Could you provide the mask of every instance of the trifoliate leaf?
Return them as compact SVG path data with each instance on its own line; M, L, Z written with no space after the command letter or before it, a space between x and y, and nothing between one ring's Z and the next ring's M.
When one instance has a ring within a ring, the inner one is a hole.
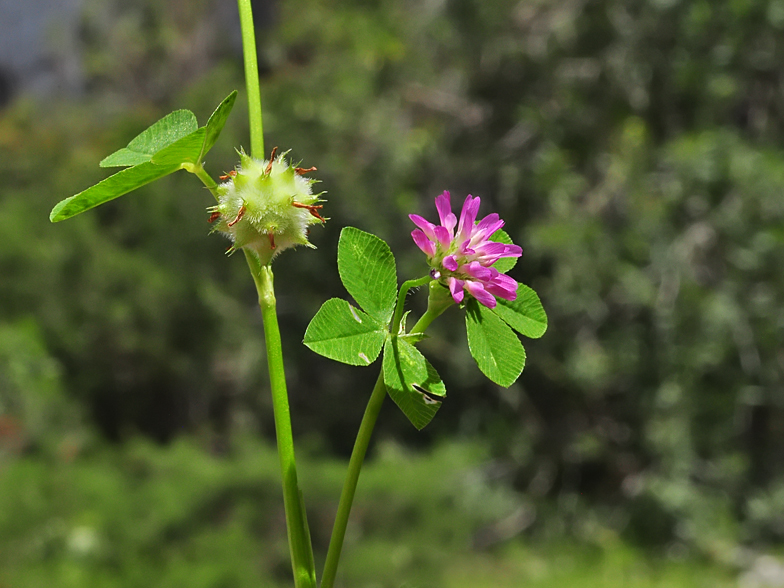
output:
M353 307L345 300L334 298L325 302L308 325L303 342L309 348L322 356L351 365L369 365L377 358L384 343L387 333L385 328L365 313Z
M385 342L383 364L384 381L390 396L415 427L421 430L430 422L442 404L441 398L446 396L445 386L435 369L413 345L397 337L391 337Z
M397 282L395 259L388 245L376 236L352 227L345 227L341 233L338 246L338 268L341 279L346 289L360 306L371 316L384 325L389 323L396 304Z
M525 365L525 351L520 341L510 327L490 310L472 298L466 302L466 326L469 349L479 368L489 379L501 386L508 387L517 380Z
M88 189L58 203L50 214L50 221L57 222L69 218L127 193L146 184L183 168L193 170L192 166L200 166L204 156L214 144L223 127L236 99L236 90L226 98L213 113L205 127L199 128L194 114L187 110L178 110L162 118L136 137L124 148L110 155L100 163L101 167L132 166L107 178Z

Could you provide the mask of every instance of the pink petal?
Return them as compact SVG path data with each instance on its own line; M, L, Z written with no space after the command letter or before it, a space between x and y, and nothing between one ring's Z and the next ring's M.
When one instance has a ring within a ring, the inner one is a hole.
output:
M418 215L414 214L410 214L409 217L412 222L423 231L427 238L432 241L436 241L435 233L434 230L436 225L431 223L422 217Z
M476 247L476 253L480 255L495 255L504 256L508 246L502 243L491 241L486 241Z
M424 232L416 228L411 234L412 237L415 243L427 256L431 258L435 256L436 251L435 244L428 239Z
M457 232L457 238L459 241L466 240L469 238L473 231L476 218L481 201L479 197L474 198L470 195L468 195L465 201L462 209Z
M457 271L458 265L455 255L449 255L443 259L442 263L443 267L450 271Z
M464 292L463 290L464 282L453 277L449 277L447 281L448 281L449 288L454 301L459 304L463 301L464 297Z
M469 292L477 301L491 309L496 307L497 303L494 296L486 291L482 283L468 280L464 284L465 289L469 291Z
M515 280L503 274L500 274L490 281L485 283L485 289L492 294L511 301L516 299L517 289L518 286Z
M496 231L504 226L504 221L500 219L499 215L496 213L491 213L479 222L474 232L474 238L480 234L481 234L483 239L488 237Z
M505 257L505 253L507 249L506 245L499 243L488 241L477 247L476 252L478 257L475 259L485 266L490 266L500 259L501 257Z
M520 257L523 253L522 247L512 244L514 245L506 245L506 249L502 257Z
M469 247L470 241L466 240L458 247L458 253L465 256L473 255L477 252Z
M473 261L461 267L461 269L464 273L473 278L480 280L489 280L492 276L491 270L489 268L482 266L478 261Z
M453 229L457 223L457 219L451 209L450 193L448 191L444 191L441 195L437 196L435 200L436 207L438 211L442 227L443 225L450 233L450 240L453 233Z
M443 248L446 249L451 245L452 240L452 236L449 231L445 227L441 226L435 226L434 231L436 238Z

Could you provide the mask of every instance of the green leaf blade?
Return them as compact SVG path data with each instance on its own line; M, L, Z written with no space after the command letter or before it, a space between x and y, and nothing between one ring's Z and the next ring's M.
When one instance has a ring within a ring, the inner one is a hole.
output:
M187 110L177 110L163 117L134 138L126 147L115 152L105 158L99 163L99 167L122 167L133 166L150 161L156 153L198 129L198 125L195 115Z
M50 213L50 222L58 222L72 217L125 194L133 190L165 176L179 169L179 165L160 166L147 162L121 171L103 180L97 184L77 194L58 203Z
M150 161L151 158L151 154L144 153L131 150L126 147L115 152L103 159L98 165L103 168L114 167L126 167L133 166Z
M506 273L516 266L518 258L514 257L504 257L497 260L492 266L494 268L501 273ZM513 241L509 235L504 230L499 229L490 236L488 240L509 245L513 244Z
M432 420L442 403L439 399L446 396L446 390L442 380L434 368L413 345L397 337L390 337L384 345L383 372L385 384L389 395L415 427L420 431Z
M202 127L186 136L181 138L154 154L151 160L153 164L162 166L175 165L182 165L183 163L198 164L202 146L206 135L206 128Z
M507 324L522 335L531 338L540 338L546 332L548 325L547 315L538 296L534 290L523 284L518 284L517 297L513 302L498 298L498 304L493 311Z
M395 259L388 245L376 236L352 227L346 227L341 232L338 247L338 268L341 279L346 289L353 298L369 315L385 325L389 323L395 307L397 292L397 281Z
M466 304L466 326L469 349L479 368L490 380L503 387L508 387L515 382L523 370L526 357L524 349L519 339L507 324L497 316L491 310L480 304L474 299L470 299Z
M206 125L206 132L200 153L197 159L199 163L214 145L218 138L232 110L238 94L236 90L223 100L210 117Z
M334 298L325 302L308 325L303 342L308 347L315 352L330 359L351 365L369 366L378 357L387 335L385 328L365 313L353 307L345 300Z

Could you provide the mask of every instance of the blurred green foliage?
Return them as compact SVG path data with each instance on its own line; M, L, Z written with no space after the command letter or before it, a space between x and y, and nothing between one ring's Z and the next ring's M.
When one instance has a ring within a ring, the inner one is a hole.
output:
M424 1L280 1L275 22L261 37L266 140L319 169L331 221L310 234L319 251L286 252L275 264L295 432L315 456L300 474L311 487L314 538L323 555L340 477L338 458L348 453L376 372L325 361L300 345L306 324L326 298L342 295L334 257L339 229L346 224L377 233L393 246L401 279L421 275L426 265L410 239L409 211L434 219L433 197L444 189L483 197L483 212L498 211L525 254L511 274L539 292L551 321L547 336L526 346L529 361L520 382L505 390L486 382L470 359L458 315L445 314L423 345L450 393L437 418L419 434L388 401L375 436L424 451L386 468L383 450L363 477L357 517L377 539L347 546L346 586L372 585L374 562L386 561L389 585L461 585L449 574L468 575L471 585L516 586L520 577L552 587L607 577L602 586L723 585L686 556L731 567L753 567L755 555L784 539L784 272L783 4L778 0ZM86 2L82 37L90 92L81 100L44 104L21 98L0 114L0 461L1 540L29 555L7 556L0 581L35 585L35 578L74 578L69 585L137 585L146 574L178 587L198 560L206 587L278 578L286 568L282 526L270 519L278 503L267 450L243 436L272 436L261 327L252 283L241 259L222 256L228 243L207 236L209 195L187 174L178 174L63 224L48 224L51 205L104 177L96 163L169 110L188 107L203 121L229 90L242 87L241 64L225 18L232 2ZM427 480L484 460L507 507L482 511L482 501L427 487ZM244 107L240 102L205 166L215 177L235 164L233 148L248 143ZM477 440L457 459L430 449L444 436ZM98 544L100 563L84 572L71 545ZM670 563L640 564L628 542L658 549ZM489 543L474 538L519 511L507 534L488 531ZM153 472L143 483L126 470L135 459ZM543 550L507 540L522 533ZM140 434L171 445L160 448L138 440ZM144 509L157 522L136 525ZM422 293L411 298L416 311L423 311ZM556 575L536 580L541 565ZM555 564L555 551L573 564Z
M112 587L116 586L207 587L290 586L284 515L278 494L277 456L271 446L240 437L229 455L211 456L192 441L179 440L164 448L138 439L117 449L92 445L74 460L20 460L4 469L5 492L0 497L0 581L13 586ZM583 545L563 541L534 549L515 544L487 551L530 523L534 512L494 477L493 467L476 465L489 457L474 444L452 442L439 445L427 456L411 454L396 444L384 443L373 463L365 470L347 540L340 585L392 588L402 586L530 586L605 586L611 588L670 586L731 587L731 574L703 566L648 557L624 545L614 533L605 530ZM344 464L322 455L303 460L303 490L309 499L311 522L331 521L344 474Z

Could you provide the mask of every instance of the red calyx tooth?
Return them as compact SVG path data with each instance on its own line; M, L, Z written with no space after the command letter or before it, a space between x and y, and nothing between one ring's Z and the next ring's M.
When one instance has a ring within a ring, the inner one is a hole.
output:
M209 219L209 223L211 224L221 216L221 213L218 211L213 211L210 216Z
M233 226L242 219L246 211L246 207L244 203L239 210L237 215L235 219L227 223L229 227Z
M318 213L318 209L322 209L324 205L307 205L302 203L296 202L292 202L293 206L298 208L307 209L310 213L312 215L317 218L322 222L325 222L325 219Z
M270 157L269 162L264 172L264 174L269 174L271 171L274 159L278 149L278 147L277 146L272 149Z
M299 175L303 175L310 172L315 171L317 171L317 169L314 165L313 167L307 168L296 167L294 168L295 172Z

